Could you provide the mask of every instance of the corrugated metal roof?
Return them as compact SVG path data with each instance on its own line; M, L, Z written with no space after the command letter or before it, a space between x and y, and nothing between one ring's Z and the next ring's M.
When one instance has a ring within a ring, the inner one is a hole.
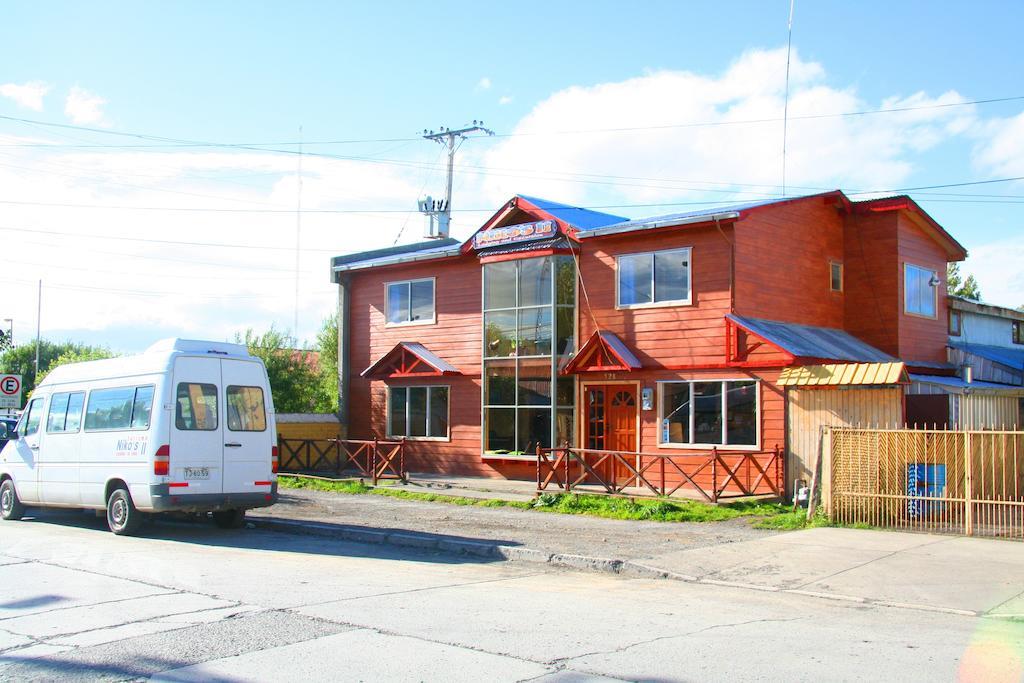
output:
M582 230L592 229L629 220L625 217L605 213L530 196L522 195L516 195L560 220Z
M444 238L429 241L355 253L340 256L332 258L332 268L333 272L366 268L377 266L431 258L437 258L460 253L461 242L452 238Z
M889 362L897 359L856 338L844 331L838 329L742 317L730 313L727 317L742 327L797 357L858 362Z
M776 198L733 204L723 204L686 212L668 214L631 220L604 226L579 233L578 237L582 238L668 226L677 223L681 224L699 222L703 219L712 220L717 217L721 220L738 217L739 213L750 209L807 198L831 194L840 191L834 191L791 197Z
M1024 370L1024 346L1020 350L1009 348L987 345L958 342L950 342L949 346L1003 365L1019 370Z
M599 332L601 338L607 345L623 362L629 369L638 369L642 367L640 362L632 351L614 333L606 331Z
M448 375L453 374L461 374L458 369L429 350L422 343L402 341L374 362L362 372L360 376L367 377L373 375L389 358L403 347L442 374Z
M971 389L972 391L1003 392L1010 395L1024 396L1024 387L980 381L965 382L962 378L953 376L939 376L910 374L911 382L936 385L952 390L956 393L960 393L965 389Z
M887 362L885 363L856 363L798 366L783 369L778 382L779 386L834 386L857 385L885 385L905 383L909 382L903 362Z

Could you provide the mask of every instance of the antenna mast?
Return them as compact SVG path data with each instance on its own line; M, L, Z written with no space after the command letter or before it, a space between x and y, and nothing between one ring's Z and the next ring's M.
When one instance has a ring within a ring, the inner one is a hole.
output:
M428 140L432 140L446 147L448 156L446 195L444 200L436 200L428 196L418 201L419 211L429 217L429 226L425 236L432 239L447 238L449 234L453 180L453 172L455 152L468 137L469 133L480 132L490 136L494 135L493 131L483 127L483 121L474 120L470 126L455 130L443 127L437 132L424 129L423 137Z

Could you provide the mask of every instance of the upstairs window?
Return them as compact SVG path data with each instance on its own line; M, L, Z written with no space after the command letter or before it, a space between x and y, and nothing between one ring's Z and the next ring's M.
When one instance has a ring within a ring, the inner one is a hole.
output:
M843 292L843 264L835 261L830 261L830 290L834 292Z
M683 305L691 303L690 280L691 248L678 249L617 256L617 306L622 307L638 307L660 305Z
M935 271L907 263L905 267L904 287L905 313L934 318L936 314L937 289L938 277Z
M1012 321L1012 342L1015 344L1024 344L1024 322L1018 321Z
M435 321L435 278L421 279L387 283L387 323L392 324L423 323L431 323Z

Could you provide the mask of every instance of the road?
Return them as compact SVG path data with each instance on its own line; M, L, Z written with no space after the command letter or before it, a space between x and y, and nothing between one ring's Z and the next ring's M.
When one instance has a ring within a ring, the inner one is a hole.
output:
M673 681L678 680L1020 680L1024 623L719 586L564 571L542 565L460 558L248 529L227 532L206 524L166 522L151 525L140 538L122 538L105 531L103 521L78 512L48 512L33 520L0 523L0 679L93 680L317 680L570 681L604 679Z

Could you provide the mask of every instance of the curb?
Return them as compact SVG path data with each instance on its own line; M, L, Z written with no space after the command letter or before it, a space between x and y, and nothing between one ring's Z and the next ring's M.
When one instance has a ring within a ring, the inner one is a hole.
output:
M727 581L681 574L629 560L547 552L528 548L483 541L439 539L432 535L412 532L391 532L366 529L347 528L320 522L248 517L247 522L255 528L286 533L336 539L350 542L392 546L467 556L544 564L579 571L587 571L627 576L635 578L658 579L771 593L785 593L811 598L971 617L1014 618L1020 615L989 615L981 612L929 605L897 602L880 599Z

